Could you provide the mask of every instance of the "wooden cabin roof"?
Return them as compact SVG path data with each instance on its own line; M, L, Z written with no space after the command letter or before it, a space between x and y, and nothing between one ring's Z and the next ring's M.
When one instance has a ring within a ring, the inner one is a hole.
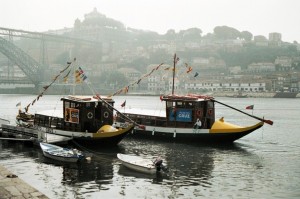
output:
M214 98L213 97L205 95L188 94L186 95L164 95L159 98L163 101L195 101L193 102L198 101L205 101L209 100Z
M77 102L86 103L95 102L102 101L99 98L99 97L104 100L108 102L114 102L112 98L111 97L103 96L81 96L69 95L69 96L61 98L61 100L67 100Z

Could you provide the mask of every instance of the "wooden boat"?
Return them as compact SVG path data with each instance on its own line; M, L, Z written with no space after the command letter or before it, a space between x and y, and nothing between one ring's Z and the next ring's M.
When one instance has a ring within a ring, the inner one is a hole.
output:
M55 145L47 143L42 143L41 141L40 146L43 152L44 156L58 161L67 162L77 162L85 158L85 157L80 150L79 152L77 149L73 149L65 148Z
M125 128L116 128L111 125L113 122L113 108L112 108L114 101L110 98L100 97L106 102L99 101L98 97L94 96L69 96L61 98L63 104L63 110L57 111L45 111L34 113L29 122L33 124L29 127L24 118L24 121L19 115L16 119L22 120L25 128L32 128L38 131L41 135L41 139L45 138L44 134L47 133L73 138L75 142L86 147L93 146L92 148L104 146L112 146L116 145L133 129L134 125L130 124ZM110 104L109 107L106 103Z
M28 113L28 107L34 104L53 83L59 76L58 74L49 86L45 86L43 92L26 107L23 113L20 109L17 119L17 124L23 128L26 133L28 129L32 129L39 134L38 139L45 140L45 133L69 137L77 144L87 147L95 148L105 146L109 146L109 147L117 145L128 133L132 131L134 124L130 124L125 128L116 128L111 125L113 124L114 100L110 97L108 97L97 95L84 96L80 95L70 95L61 98L62 104L62 109L48 110L32 114ZM75 77L79 78L81 77L86 78L81 68L79 68L80 72L76 70L80 74ZM66 68L59 73L61 74L67 70L71 63L71 61ZM68 75L71 71L70 68Z
M162 163L163 161L159 158L153 161L146 159L144 159L138 156L129 155L118 153L117 156L117 158L121 161L122 165L123 165L128 168L135 171L148 174L154 174L158 172L165 171L166 169L166 168Z
M174 82L173 80L173 87L172 94L160 96L160 100L165 102L165 111L164 115L151 115L131 113L127 112L125 115L145 127L142 129L136 126L130 137L164 140L172 142L197 143L231 143L240 138L262 127L264 123L273 124L272 121L263 119L249 114L222 103L209 96L192 94L182 95L178 95L174 94ZM226 122L224 117L216 120L215 117L215 103L218 103L245 114L261 121L257 123L247 126L240 126ZM125 127L126 120L122 117L116 117L116 126L121 126ZM175 54L174 58L173 79L174 80L175 64L177 59Z

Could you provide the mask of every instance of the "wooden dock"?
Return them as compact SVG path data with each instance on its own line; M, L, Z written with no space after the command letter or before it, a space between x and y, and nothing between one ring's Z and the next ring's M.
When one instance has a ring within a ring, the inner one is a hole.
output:
M43 141L48 143L57 144L66 144L73 138L47 133L42 133L36 129L32 128L23 127L10 125L2 124L2 131L0 139L3 140L7 140L25 142L31 142L34 144L38 144Z

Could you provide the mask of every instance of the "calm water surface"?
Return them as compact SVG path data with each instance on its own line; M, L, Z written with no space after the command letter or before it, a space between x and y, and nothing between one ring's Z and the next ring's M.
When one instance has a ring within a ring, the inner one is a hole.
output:
M243 99L219 98L217 100L245 111L246 106L254 104L254 115L275 121L273 126L266 124L260 129L228 146L198 146L186 144L179 144L137 140L126 138L116 147L112 149L105 149L89 152L93 155L91 163L86 162L79 164L64 164L45 158L38 147L32 147L13 142L0 141L0 164L12 171L25 181L34 186L50 198L165 198L300 198L300 134L299 130L300 106L300 99L277 99L247 98ZM152 159L159 155L163 158L170 170L169 174L157 175L146 175L130 171L122 166L115 157L118 152L133 154ZM163 103L156 97L119 96L114 98L116 102L114 106L122 111L120 104L126 99L126 110L155 111L162 111ZM0 95L0 117L8 119L13 123L17 111L16 104L21 101L24 107L36 97L29 95ZM221 105L216 105L217 118L224 116L226 121L241 125L252 125L258 121ZM41 110L61 107L59 96L44 96L43 100L39 100L31 110L32 113Z

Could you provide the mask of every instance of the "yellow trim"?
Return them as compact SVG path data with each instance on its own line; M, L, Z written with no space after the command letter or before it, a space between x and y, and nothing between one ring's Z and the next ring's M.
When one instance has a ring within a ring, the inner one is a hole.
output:
M257 127L265 125L264 124L264 122L260 122L252 126L244 127L240 126L225 122L223 117L219 120L215 121L212 127L209 131L209 133L238 133L247 131L253 129L257 128Z
M98 133L93 133L92 136L94 138L104 138L117 136L127 132L128 131L132 128L133 128L133 125L129 125L127 128L121 129L123 128L117 129L110 125L105 125L101 127L97 132Z

